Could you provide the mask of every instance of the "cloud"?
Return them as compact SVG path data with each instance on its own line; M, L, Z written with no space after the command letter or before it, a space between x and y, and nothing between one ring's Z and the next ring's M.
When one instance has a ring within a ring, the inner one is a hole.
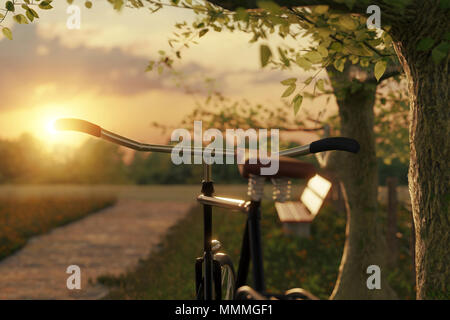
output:
M14 41L0 40L0 110L25 107L33 107L44 102L71 100L74 96L91 93L93 98L101 96L119 96L124 97L157 91L182 93L184 89L176 87L172 78L166 74L160 75L154 72L146 73L145 69L151 57L138 55L125 46L107 48L90 44L80 44L68 46L64 37L71 36L70 31L66 34L58 33L51 36L42 34L42 30L38 30L36 25L14 25ZM175 70L180 71L191 90L198 92L206 89L203 81L206 76L216 79L217 88L228 95L247 97L252 92L256 95L264 94L279 99L279 81L297 75L297 71L262 70L258 68L244 68L240 67L223 70L218 62L218 68L206 67L202 61L183 60L176 63ZM141 39L151 46L151 39ZM93 34L102 30L90 29Z
M0 83L0 95L1 99L0 108L16 107L21 104L36 103L45 96L46 99L56 96L70 99L71 96L88 91L103 95L133 95L154 90L175 89L166 76L159 76L154 73L146 73L145 69L148 63L149 57L136 56L116 47L111 49L86 47L85 46L69 47L63 45L57 36L49 39L40 37L34 24L25 26L17 26L14 30L14 41L3 39L0 43L0 66L1 70ZM192 65L187 68L192 71L201 69L200 65Z

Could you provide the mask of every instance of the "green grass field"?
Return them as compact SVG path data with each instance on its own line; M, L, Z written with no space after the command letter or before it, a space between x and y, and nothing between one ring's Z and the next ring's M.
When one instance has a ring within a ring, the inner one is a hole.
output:
M20 188L15 188L13 192L0 194L0 260L11 254L25 245L28 239L34 236L45 233L56 227L72 222L94 212L113 204L116 198L113 196L101 195L91 195L87 193L78 193L64 192L60 190L57 192L39 194L35 193L25 192Z
M294 287L302 287L312 292L322 299L327 299L331 293L335 283L345 238L345 215L326 206L316 219L312 227L311 237L304 239L284 235L274 209L270 203L264 203L262 223L265 271L267 289L272 292L281 292ZM185 219L172 228L161 243L160 248L140 263L135 270L119 277L104 276L98 279L102 283L111 287L108 299L194 299L194 258L202 254L202 210L198 207L190 212ZM409 212L402 210L399 218L400 232L403 236L399 241L400 248L399 267L389 273L390 281L401 299L411 299L415 297L411 264L409 253ZM222 242L224 249L237 265L245 220L243 214L214 210L214 237Z

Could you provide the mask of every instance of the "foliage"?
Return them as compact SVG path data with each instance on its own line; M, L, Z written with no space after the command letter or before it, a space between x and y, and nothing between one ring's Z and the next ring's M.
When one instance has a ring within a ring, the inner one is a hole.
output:
M302 239L282 234L281 226L273 207L266 202L263 206L262 228L263 236L265 274L268 291L281 293L290 288L302 287L312 292L322 299L327 299L333 289L345 239L345 214L328 207L324 208L313 224L311 237ZM140 263L136 269L120 276L103 275L98 281L111 287L110 295L106 299L194 299L195 287L193 270L194 257L202 255L202 226L200 208L196 207L185 218L172 228L152 254ZM221 241L225 252L231 256L236 268L237 266L245 220L244 216L221 210L215 210L214 215L213 237ZM411 261L408 238L411 221L407 213L403 212L399 231L403 236L400 245L399 268L390 270L392 284L397 290L401 299L414 299L414 294ZM249 283L253 283L250 276Z
M192 184L199 183L203 174L203 169L202 165L190 164L175 165L170 161L170 157L165 154L154 153L147 156L139 153L136 153L128 169L130 180L137 184ZM222 184L233 183L245 183L245 180L240 176L236 165L227 165L216 165L212 167L212 175L214 180Z
M233 32L237 30L252 34L251 42L266 41L275 34L284 39L300 40L305 38L308 44L306 47L288 46L286 41L273 51L266 42L260 45L260 57L262 67L270 66L276 69L286 69L296 66L313 75L305 79L290 78L281 82L285 87L282 94L283 99L290 97L295 115L300 108L304 97L314 97L323 93L328 94L332 93L327 87L329 80L321 78L317 79L319 74L325 67L333 65L336 70L343 71L345 64L349 61L377 80L381 80L383 75L388 68L388 64L396 65L397 61L391 44L392 40L386 32L380 33L366 28L366 18L362 16L352 16L331 11L325 6L317 6L311 9L307 8L290 8L280 7L272 2L258 2L260 9L249 11L238 9L233 13L215 7L208 3L203 5L203 10L199 9L200 4L194 4L190 1L176 1L177 5L186 8L192 8L198 15L196 21L190 24L185 21L176 24L177 31L168 41L173 50L172 56L168 55L150 63L149 70L156 66L160 69L167 66L171 67L175 58L181 58L181 50L211 30L218 32L225 30ZM158 8L163 7L156 1L148 1ZM312 85L313 94L304 91Z
M74 149L59 147L54 150L46 150L41 142L28 134L24 134L16 140L0 140L0 183L121 183L128 181L126 167L123 161L123 154L118 146L99 140L88 140L80 146Z
M377 152L377 156L381 158L388 166L394 158L398 160L403 164L409 164L409 103L407 95L404 89L406 85L404 81L393 83L394 81L391 80L384 83L378 88L376 105L375 106L375 122L374 129L376 134ZM387 91L387 93L382 93L379 91Z
M285 131L315 131L323 129L320 125L310 129L307 125L307 122L311 122L308 112L304 111L306 115L303 120L298 117L292 117L292 109L288 103L282 103L278 106L272 107L260 103L254 104L246 99L236 100L231 99L223 95L219 92L214 92L203 100L196 100L196 108L181 121L178 127L191 129L194 121L201 119L205 127L212 128L216 128L222 131L239 128L245 130L250 128L259 129L277 129ZM152 125L165 131L169 128L154 121Z
M65 195L55 196L26 197L0 197L0 259L4 258L25 245L27 240L34 236L45 233L58 226L64 225L85 216L90 213L111 205L116 201L113 197L105 196L81 196Z
M408 143L406 110L408 101L396 57L389 34L367 29L365 17L332 12L327 6L316 6L312 8L281 8L273 3L259 2L260 9L250 10L237 9L234 13L207 4L201 9L190 1L177 1L175 5L187 8L196 6L197 19L191 25L185 21L175 24L177 30L168 41L173 50L172 56L161 51L159 60L151 61L148 70L152 70L156 65L159 72L166 66L173 72L173 63L176 58L180 59L182 48L189 48L189 44L202 37L206 30L221 32L222 30L247 32L254 36L249 42L266 41L276 35L284 39L308 39L308 47L290 46L285 43L273 50L265 42L260 45L261 67L270 66L275 69L285 69L298 67L311 76L305 78L291 78L280 81L284 88L280 97L285 99L289 98L294 115L298 113L305 98L313 99L326 96L328 102L332 96L343 100L346 95L351 95L365 85L378 85L377 96L376 114L377 153L389 164L395 157L406 163L409 152ZM182 125L189 124L189 120L208 119L210 127L221 128L225 122L231 127L276 128L283 130L298 130L309 131L304 122L292 116L280 107L275 110L269 110L260 105L252 106L246 101L231 101L216 91L209 90L204 103L197 101L197 108ZM325 68L339 73L349 68L349 77L342 86L343 90L331 87L329 79L319 76ZM332 127L332 119L319 119L322 127ZM156 1L151 1L158 8L163 7ZM272 51L277 52L277 57Z

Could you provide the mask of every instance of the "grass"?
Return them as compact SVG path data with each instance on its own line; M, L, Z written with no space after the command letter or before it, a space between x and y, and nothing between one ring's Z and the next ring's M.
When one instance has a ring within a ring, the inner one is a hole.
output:
M302 287L312 292L322 299L327 299L331 293L336 280L345 238L345 215L329 207L324 207L312 226L311 237L303 239L284 235L272 204L263 204L263 214L262 223L265 271L267 289L272 292L283 292L289 288ZM194 258L202 254L202 210L197 206L181 222L171 228L159 246L149 257L141 261L135 270L117 277L107 275L100 277L98 281L110 287L110 293L107 299L194 299ZM214 237L221 241L225 250L237 266L245 219L243 214L214 210ZM390 276L391 284L397 291L401 299L414 299L413 279L409 254L408 212L402 210L399 217L400 227L399 232L404 235L400 240L399 268L392 270Z
M177 202L196 202L196 198L201 191L201 186L200 182L194 185L98 185L72 185L68 184L58 185L0 185L0 194L6 197L13 196L30 196L69 195L84 195L88 194L100 196L114 195L121 199L127 199L164 202L164 201ZM229 197L245 198L247 189L247 183L230 185L220 184L215 186L216 193L222 196ZM271 199L271 188L266 188L266 195L267 199ZM300 186L293 185L293 193L299 193Z
M193 185L92 185L51 184L47 185L0 185L0 195L5 197L16 196L23 196L80 195L82 196L87 194L101 196L115 195L119 198L149 201L193 202L200 192L201 187L200 183ZM241 184L229 185L219 183L215 185L216 194L226 197L230 197L245 198L247 187L245 183ZM409 202L409 192L407 186L398 186L399 197L399 201L403 203ZM387 194L386 187L379 186L379 202L386 203ZM293 183L292 188L292 194L299 194L303 187L300 183ZM265 193L266 199L271 199L272 188L265 188Z
M84 194L61 194L54 195L17 195L19 194L5 196L4 193L0 198L0 260L11 254L25 245L28 239L34 236L45 233L56 227L72 222L100 209L107 207L115 202L115 197L109 196L96 196Z
M124 186L52 185L34 185L28 186L0 185L0 259L22 247L29 237L46 232L57 226L73 221L110 204L114 201L111 194L119 198L155 201L192 201L199 192L199 185L145 186ZM280 292L293 287L304 287L325 300L330 294L335 284L345 236L345 215L328 207L324 207L312 226L312 236L308 239L300 239L283 234L272 204L268 202L264 203L262 224L266 281L268 289L274 292ZM159 247L133 271L118 277L103 276L99 281L111 286L111 292L108 298L125 299L194 299L194 259L202 253L202 212L197 206L181 222L171 228ZM410 254L410 242L411 218L408 212L402 208L398 215L399 233L399 248L398 267L390 272L389 278L391 284L401 299L413 299L415 295L413 284L412 261ZM214 236L222 242L225 250L237 265L245 219L242 214L223 211L214 209ZM246 185L217 185L217 194L242 198L245 194ZM380 201L383 202L383 190L380 190ZM270 198L268 187L266 198Z

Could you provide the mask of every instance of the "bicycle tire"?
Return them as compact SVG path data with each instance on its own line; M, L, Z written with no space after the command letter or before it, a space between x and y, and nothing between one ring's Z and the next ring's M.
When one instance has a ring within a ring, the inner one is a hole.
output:
M218 286L214 284L214 293L213 298L216 300L232 300L235 298L236 288L236 277L232 261L229 256L224 253L216 253L213 258L214 262L219 264L221 268L213 268L213 279L220 280L220 293L218 290ZM202 300L204 299L203 289L204 283L204 279L203 276L201 282L198 288L197 299ZM220 270L220 274L217 273L219 269Z
M236 282L236 277L234 267L231 258L227 255L223 253L218 253L214 255L214 260L220 263L220 267L221 272L220 276L221 282L221 290L222 290L221 294L222 300L232 300L235 298L236 286L235 288ZM215 288L216 293L217 295L217 288Z

